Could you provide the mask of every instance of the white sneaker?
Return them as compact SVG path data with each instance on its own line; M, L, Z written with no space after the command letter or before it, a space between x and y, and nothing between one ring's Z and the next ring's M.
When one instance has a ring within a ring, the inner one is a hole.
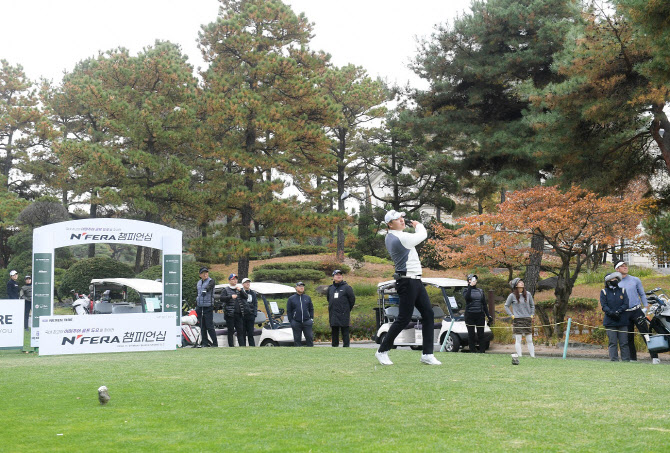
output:
M389 359L388 354L388 352L381 352L377 351L375 354L376 359L377 358L381 365L393 365L393 362Z
M660 364L661 362L659 358L653 358L652 360L652 364Z
M436 359L434 355L432 354L422 354L420 362L430 365L441 365L442 363Z

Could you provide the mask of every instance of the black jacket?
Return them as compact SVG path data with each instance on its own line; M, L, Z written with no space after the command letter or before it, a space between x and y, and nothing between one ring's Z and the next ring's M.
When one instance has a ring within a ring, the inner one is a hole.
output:
M483 312L489 318L488 306L486 298L484 291L476 287L469 286L463 290L463 294L466 302L465 313L479 313Z
M326 297L328 302L329 318L330 326L339 326L346 327L350 326L350 312L355 304L355 296L352 288L344 281L338 283L334 283L328 287Z
M19 299L19 284L14 280L10 278L8 282L7 283L7 298L10 299Z
M312 301L310 297L304 294L300 295L294 294L289 297L287 304L287 315L290 322L292 321L303 322L314 318L314 310Z
M247 299L247 293L241 287L233 288L228 285L223 288L221 292L220 299L223 304L224 315L229 316L242 315L242 302ZM232 294L237 294L237 298L232 298Z
M256 318L258 304L257 293L250 289L247 293L247 298L244 298L241 300L243 315L248 318Z
M607 327L622 327L628 325L628 314L625 310L629 308L629 302L628 297L624 289L618 287L614 289L607 287L602 290L600 294L600 304L605 314L603 322L603 325ZM618 320L615 313L619 312Z

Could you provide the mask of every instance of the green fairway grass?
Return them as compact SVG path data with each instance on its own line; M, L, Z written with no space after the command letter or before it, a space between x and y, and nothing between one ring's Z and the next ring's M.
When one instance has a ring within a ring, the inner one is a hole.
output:
M444 366L427 366L419 363L420 352L401 349L390 351L394 366L382 367L374 357L374 349L312 348L236 348L180 349L176 351L41 357L16 351L0 351L1 451L157 451L357 451L535 451L661 451L667 449L670 426L670 410L666 402L670 392L669 367L637 363L613 363L601 360L521 359L520 366L512 366L509 355L436 353ZM107 385L112 401L106 406L98 405L97 387Z

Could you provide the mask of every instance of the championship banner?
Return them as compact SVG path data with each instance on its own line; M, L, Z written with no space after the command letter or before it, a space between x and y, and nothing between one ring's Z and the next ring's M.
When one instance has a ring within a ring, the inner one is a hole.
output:
M11 348L21 348L24 344L24 316L25 302L21 299L7 299L5 300L0 300L0 349Z
M175 313L158 312L154 313L50 316L40 318L40 355L56 355L98 353L171 350L176 350L176 345L174 339L176 326Z

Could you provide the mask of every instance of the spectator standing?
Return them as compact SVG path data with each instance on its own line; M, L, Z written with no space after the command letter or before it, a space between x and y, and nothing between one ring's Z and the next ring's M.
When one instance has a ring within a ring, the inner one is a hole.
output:
M234 347L234 338L236 332L238 341L239 346L247 345L244 337L243 318L243 304L246 300L248 296L244 289L237 286L238 278L237 274L232 273L229 277L229 285L223 288L221 294L221 300L223 304L224 316L226 322L228 343L228 347Z
M24 299L25 303L24 320L24 329L29 330L30 311L32 306L32 278L30 275L26 275L24 280L25 284L21 287L20 294L20 298Z
M509 282L513 292L508 297L504 306L506 311L513 319L513 333L515 337L515 347L517 355L521 358L522 354L521 346L522 336L525 336L526 343L530 357L535 357L534 346L532 336L532 322L534 315L534 301L532 295L526 291L524 282L520 278L516 278Z
M422 267L415 247L427 238L427 232L424 226L416 221L410 221L411 226L415 229L414 233L405 232L406 225L404 217L405 213L391 210L385 214L385 221L388 227L385 243L388 252L394 262L395 272L394 276L396 290L399 297L399 313L389 330L375 355L382 365L393 365L388 356L388 352L394 343L395 339L410 322L414 307L417 308L423 319L422 333L423 337L421 363L432 365L442 365L433 355L434 341L434 312L427 292L421 280Z
M196 313L200 321L201 335L201 344L196 347L218 347L218 342L213 321L213 307L215 280L209 277L209 269L203 266L199 271L200 279L197 284Z
M630 361L637 361L637 353L635 343L635 327L641 334L646 344L650 332L645 313L648 303L641 280L637 277L628 274L628 265L625 261L620 261L615 264L614 270L621 274L621 280L618 285L626 291L629 303L628 311L628 323L627 327L628 333L628 345L630 353ZM653 364L660 364L660 360L656 352L650 352L650 356Z
M247 295L247 299L243 299L243 341L245 337L248 340L249 346L255 346L254 333L254 323L258 309L258 304L257 293L250 289L251 281L248 277L242 280L242 286ZM240 343L240 346L246 346L246 343Z
M618 361L618 347L620 350L622 361L630 361L630 355L627 330L629 313L627 310L629 306L628 292L624 288L620 287L620 283L622 276L618 271L605 276L605 287L600 294L600 304L605 314L603 322L608 338L608 352L611 361Z
M295 346L302 346L302 335L304 334L306 342L306 346L313 347L313 328L314 310L312 301L309 295L304 294L305 290L305 286L303 282L298 282L295 287L297 293L290 296L287 302L287 315L293 331L294 343Z
M7 299L19 299L19 295L20 289L19 285L17 282L18 278L18 274L16 270L10 270L10 278L6 285L7 289Z
M470 352L474 352L485 353L485 347L484 334L485 330L485 316L490 325L492 318L489 313L485 294L483 290L477 287L478 278L476 274L470 274L467 276L468 286L463 291L466 305L464 315L466 325L468 333L468 342ZM476 343L477 337L479 340L479 349L476 348Z
M350 313L355 304L355 295L352 287L343 280L343 275L342 271L338 269L333 272L333 284L328 287L326 297L328 302L329 318L331 329L332 347L339 347L339 330L342 333L343 347L350 347Z

